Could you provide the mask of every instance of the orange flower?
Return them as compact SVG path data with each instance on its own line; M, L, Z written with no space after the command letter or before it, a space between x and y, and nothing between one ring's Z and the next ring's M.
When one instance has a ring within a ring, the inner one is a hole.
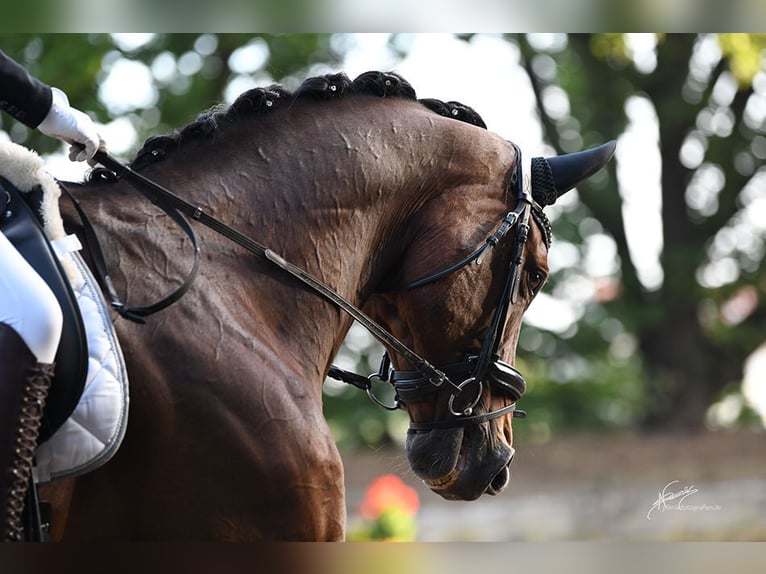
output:
M385 510L394 508L399 509L408 515L415 515L419 507L419 500L417 492L412 488L408 486L396 475L388 474L378 478L368 487L365 497L360 506L360 513L362 517L369 520L378 518Z

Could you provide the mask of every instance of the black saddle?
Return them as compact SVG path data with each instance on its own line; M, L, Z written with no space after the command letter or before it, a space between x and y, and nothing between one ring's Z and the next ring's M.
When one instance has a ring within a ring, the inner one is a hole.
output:
M10 241L35 270L46 282L56 297L63 313L63 331L56 357L55 374L48 396L38 442L43 442L56 432L72 413L80 400L86 381L88 365L87 341L82 317L74 294L65 273L44 232L38 214L43 192L39 186L28 193L21 193L6 180L0 176L0 230Z

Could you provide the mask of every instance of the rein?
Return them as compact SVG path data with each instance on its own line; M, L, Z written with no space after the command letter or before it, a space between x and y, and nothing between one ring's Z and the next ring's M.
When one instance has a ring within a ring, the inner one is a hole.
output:
M468 355L462 363L439 369L400 341L370 317L313 275L291 263L267 247L239 232L163 187L102 151L98 151L93 158L118 176L127 181L178 224L189 238L194 249L194 263L190 273L178 288L166 297L151 305L131 307L120 300L109 275L103 254L94 229L78 201L65 188L83 223L83 232L92 256L98 281L110 297L112 306L118 314L131 321L143 323L143 318L167 307L178 300L190 287L198 271L200 250L193 230L184 216L195 220L296 278L324 299L341 309L362 325L382 344L399 354L415 367L416 371L397 371L391 368L387 353L383 358L379 372L366 377L332 366L327 375L363 389L374 402L389 410L399 409L407 400L418 399L442 387L445 383L453 389L448 408L455 418L441 421L410 423L410 430L431 430L483 423L509 413L522 418L527 414L515 408L515 402L527 389L523 377L515 368L500 360L496 353L510 306L515 303L519 288L523 248L528 232L532 201L524 188L521 170L520 151L516 145L517 166L512 181L518 202L515 209L506 215L495 232L474 252L459 262L431 275L404 285L400 290L410 290L438 280L474 262L480 263L488 250L496 245L516 224L518 228L511 264L500 301L479 355ZM484 377L510 393L514 403L491 412L473 415L473 410L482 398ZM372 380L390 381L397 391L396 405L390 406L380 401L372 391ZM468 405L455 409L454 400L473 382L479 382L476 397ZM457 384L451 379L460 376L461 383Z
M189 203L166 188L149 179L102 151L97 151L94 159L131 184L181 226L191 240L195 251L195 262L191 273L175 292L157 303L143 307L129 307L119 300L107 270L104 258L93 228L76 199L67 192L82 219L87 243L94 254L99 282L110 295L112 307L124 318L137 322L143 322L142 318L165 308L180 298L189 288L198 269L199 249L194 233L183 215L190 217L242 247L294 276L321 296L347 313L366 328L384 345L389 346L408 360L433 385L438 387L445 383L459 389L445 374L405 345L367 315L314 276L294 265L263 245L204 212L202 208Z

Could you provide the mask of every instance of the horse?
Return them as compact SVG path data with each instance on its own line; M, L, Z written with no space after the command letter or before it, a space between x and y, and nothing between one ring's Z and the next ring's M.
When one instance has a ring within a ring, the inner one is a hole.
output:
M343 540L346 520L343 463L322 411L322 387L353 318L277 263L291 262L359 310L391 338L384 340L390 357L381 376L395 384L399 407L408 410L411 421L405 448L412 471L440 497L464 501L501 492L509 482L508 468L514 453L511 420L526 383L513 366L522 316L546 280L550 225L541 208L603 166L614 150L601 148L538 161L530 197L519 148L487 129L477 112L461 103L417 98L413 87L396 73L368 72L352 80L342 73L309 78L292 92L276 85L248 90L229 106L216 106L171 134L148 138L130 165L135 171L268 248L269 257L259 257L205 226L198 228L200 265L194 284L177 302L140 323L113 315L130 378L131 398L128 428L122 447L106 465L86 475L42 486L42 496L53 504L53 540L72 540ZM172 222L128 182L101 169L82 182L62 182L89 215L103 243L114 284L133 301L146 301L166 294L169 282L181 281L188 267L189 247ZM66 229L82 236L82 224L70 203L61 200Z

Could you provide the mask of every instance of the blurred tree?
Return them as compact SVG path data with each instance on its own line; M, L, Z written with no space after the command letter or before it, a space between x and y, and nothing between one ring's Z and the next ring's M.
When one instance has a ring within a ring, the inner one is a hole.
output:
M630 123L629 108L638 104L651 108L658 124L656 140L645 147L647 170L658 145L661 164L661 231L643 222L634 241L657 244L661 232L657 277L647 279L638 267L625 216L629 207L626 189L630 182L618 179L619 161L608 165L608 178L596 178L578 187L580 203L562 208L553 233L583 250L594 234L606 234L614 241L618 265L606 290L602 285L577 328L587 333L607 321L617 322L590 341L597 344L584 350L582 333L556 338L555 350L549 356L603 354L618 334L633 337L644 366L646 412L641 416L644 428L701 428L708 408L725 390L736 389L742 380L744 360L765 340L766 272L761 264L764 253L764 226L748 225L748 209L764 198L761 164L766 157L764 76L761 65L766 35L651 35L651 47L638 54L629 35L575 34L556 45L540 48L532 36L512 36L507 38L518 45L537 99L546 141L560 154L623 135ZM553 280L553 290L564 282L578 270L564 269ZM568 104L560 105L562 91Z
M262 83L290 81L291 76L303 76L311 65L320 62L329 66L338 62L340 55L331 50L329 34L187 34L4 34L0 40L0 48L21 63L34 75L49 84L63 89L76 107L94 114L102 124L118 117L127 117L136 131L139 145L147 136L163 133L186 124L200 112L224 101L227 87L236 79L251 79L256 74ZM144 102L126 103L119 107L111 107L99 92L117 62L135 62L146 67L147 90L153 91L157 96ZM0 118L0 128L10 133L13 139L45 154L59 149L59 143L6 118ZM258 50L244 51L236 62L232 62L232 54L248 46L255 46Z

